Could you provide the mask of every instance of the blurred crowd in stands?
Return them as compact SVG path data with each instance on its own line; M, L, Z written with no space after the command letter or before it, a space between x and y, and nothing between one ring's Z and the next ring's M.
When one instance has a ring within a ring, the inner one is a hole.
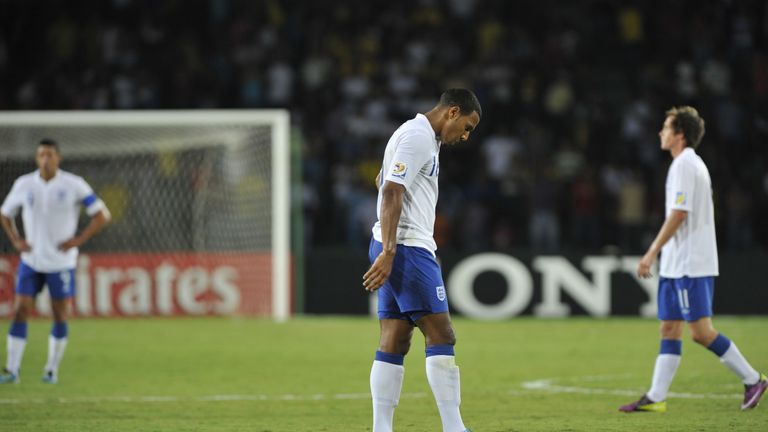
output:
M302 197L307 247L367 244L375 217L376 193L374 182L388 137L401 122L431 108L444 88L461 86L476 90L485 114L470 142L441 150L440 198L435 233L439 248L469 251L529 248L543 252L567 249L614 249L634 253L643 251L663 222L665 174L671 157L659 148L658 133L668 107L687 104L697 107L706 121L707 132L699 150L712 174L720 248L725 250L768 249L768 7L764 0L662 1L347 0L316 2L297 0L192 0L0 1L0 110L237 108L288 108L302 149Z

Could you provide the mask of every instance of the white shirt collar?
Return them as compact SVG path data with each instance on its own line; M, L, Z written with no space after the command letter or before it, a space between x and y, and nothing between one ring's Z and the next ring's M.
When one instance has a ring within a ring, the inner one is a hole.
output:
M441 146L441 142L431 125L428 118L423 114L421 113L417 113L415 118L425 123L426 127L431 131L435 141L436 145L438 148Z
M47 181L44 179L42 177L39 169L35 171L35 179L43 184L51 184L55 181L60 177L60 169L57 169L56 173L54 175L51 179Z

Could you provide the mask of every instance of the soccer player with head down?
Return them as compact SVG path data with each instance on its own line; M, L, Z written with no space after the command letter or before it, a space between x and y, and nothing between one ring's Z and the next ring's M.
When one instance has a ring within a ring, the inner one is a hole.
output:
M482 110L474 93L465 89L449 89L443 93L438 104L426 114L418 114L395 130L386 147L381 170L376 180L379 191L377 208L378 220L375 224L369 251L370 267L363 277L364 288L369 292L378 291L378 315L380 323L380 342L370 374L370 383L373 402L373 432L392 432L394 411L399 401L404 374L403 360L409 350L414 326L418 327L425 337L426 353L426 373L438 407L444 432L462 432L466 430L460 414L460 383L459 370L454 361L455 336L448 310L445 287L435 255L436 246L433 236L438 189L439 153L443 144L451 145L467 140L481 119Z
M0 221L13 246L22 254L17 273L15 313L7 338L7 364L0 377L0 383L16 383L20 381L20 367L27 340L27 318L34 309L36 296L46 284L50 293L54 321L48 343L48 359L44 369L43 382L52 384L57 382L58 370L67 342L68 329L67 320L68 301L75 293L74 271L79 247L100 230L111 218L105 205L94 193L90 186L80 177L59 169L61 159L58 146L54 140L44 139L38 145L36 153L37 171L18 177L0 209ZM85 207L91 221L79 235L75 235L81 207ZM19 234L14 221L21 209L25 237Z
M681 360L681 338L685 321L691 331L693 340L718 356L722 362L742 380L745 390L741 410L754 408L768 387L766 376L757 372L747 361L733 342L714 328L712 322L712 305L715 276L719 275L711 181L707 167L695 151L705 132L704 121L693 107L685 106L670 109L660 133L661 149L670 152L673 159L666 179L666 219L657 236L637 266L638 277L648 278L657 256L661 251L658 298L658 316L661 321L661 338L660 351L656 361L650 390L637 401L620 407L620 411L628 413L642 411L665 412L668 390Z

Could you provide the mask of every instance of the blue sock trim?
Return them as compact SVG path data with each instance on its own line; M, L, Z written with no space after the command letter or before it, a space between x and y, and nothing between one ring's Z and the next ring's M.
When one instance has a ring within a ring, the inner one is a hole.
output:
M66 321L61 322L54 322L51 331L51 335L55 338L59 339L66 338L68 334L68 326Z
M714 353L719 357L725 354L725 352L730 348L731 342L727 337L722 334L718 334L717 338L710 344L707 348Z
M426 357L438 355L454 356L454 346L446 344L444 345L434 345L426 347Z
M661 341L659 354L668 354L681 355L682 341L678 340L662 339Z
M404 355L389 353L382 352L380 351L376 351L375 360L393 364L398 365L403 365L404 361Z
M27 339L27 322L20 322L12 321L9 331L9 334L14 337L18 338Z

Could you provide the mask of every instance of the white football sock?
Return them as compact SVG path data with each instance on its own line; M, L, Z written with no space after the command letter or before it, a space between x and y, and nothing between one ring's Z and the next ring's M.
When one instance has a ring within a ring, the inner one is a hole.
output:
M426 372L429 383L431 387L439 410L444 432L464 432L466 429L461 418L459 407L461 402L460 393L460 376L459 369L455 364L455 360L454 356L442 355L434 355L426 358Z
M57 372L61 361L63 357L65 349L67 345L67 338L56 338L52 335L49 335L48 348L48 359L44 369L45 372L52 372L54 376L57 376Z
M393 428L393 418L395 408L398 404L404 376L404 366L381 361L375 360L372 367L370 377L370 383L373 406L373 432L392 432Z
M15 375L18 375L24 352L27 340L24 338L20 338L9 335L7 337L7 356L6 369Z
M735 344L732 341L727 351L720 357L720 361L724 364L731 370L738 375L744 384L749 385L755 384L760 380L760 375L748 362L741 353Z
M681 355L671 354L658 354L656 361L652 381L652 385L646 396L654 402L660 402L666 399L670 385L679 366L681 359Z

